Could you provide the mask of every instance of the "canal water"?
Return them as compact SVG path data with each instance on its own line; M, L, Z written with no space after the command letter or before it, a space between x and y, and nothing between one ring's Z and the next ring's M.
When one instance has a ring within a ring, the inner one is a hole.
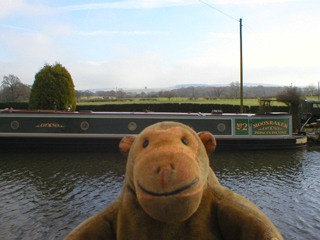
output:
M109 205L120 194L125 172L126 159L116 152L79 153L71 152L40 153L24 153L0 152L0 239L4 240L23 239L62 239L75 227L84 220ZM260 151L226 151L216 152L210 157L211 165L222 185L246 197L257 205L274 223L286 239L297 239L306 240L320 239L320 145L310 145L306 149L294 150Z

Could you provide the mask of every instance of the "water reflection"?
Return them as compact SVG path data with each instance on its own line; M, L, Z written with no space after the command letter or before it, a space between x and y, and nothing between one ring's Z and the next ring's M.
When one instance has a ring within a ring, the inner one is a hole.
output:
M0 216L2 220L0 224L0 239L61 239L72 229L82 221L110 204L120 194L124 177L126 160L117 151L107 153L1 153L0 166ZM319 170L320 151L319 146L311 146L304 150L276 151L261 151L215 152L210 159L211 165L222 185L248 198L260 207L275 224L283 234L286 239L317 239L320 234L320 209L320 183Z
M320 154L319 148L307 148L309 149L294 151L271 151L263 152L259 151L243 152L217 152L216 155L211 157L211 165L217 175L221 184L226 187L246 197L260 207L275 224L283 234L286 239L317 239L320 234L320 213L319 209L320 205L320 180L319 176L320 168L319 166Z
M0 199L0 208L5 210L0 215L2 222L0 228L1 239L61 239L70 229L78 224L79 219L84 219L90 216L94 213L102 209L113 201L120 192L125 172L125 159L119 154L112 153L104 154L93 154L57 153L51 154L39 153L11 154L2 154L1 159L1 181L0 192L4 193Z

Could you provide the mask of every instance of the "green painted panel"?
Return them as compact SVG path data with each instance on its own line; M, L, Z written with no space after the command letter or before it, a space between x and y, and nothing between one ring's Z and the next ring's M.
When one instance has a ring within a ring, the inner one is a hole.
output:
M249 135L249 127L248 129L249 124L248 119L235 119L235 134L238 135Z
M0 133L16 133L45 134L49 133L56 134L138 134L146 127L152 124L163 121L178 121L190 126L197 132L208 131L215 135L231 136L231 119L215 119L204 117L182 117L178 118L174 116L157 117L147 116L146 115L141 117L132 115L134 116L124 117L120 116L114 117L111 116L103 118L86 118L85 116L76 118L49 117L12 117L0 118Z

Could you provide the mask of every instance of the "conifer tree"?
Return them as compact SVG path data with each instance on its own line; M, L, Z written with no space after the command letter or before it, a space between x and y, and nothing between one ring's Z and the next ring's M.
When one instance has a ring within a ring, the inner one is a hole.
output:
M31 92L29 103L29 109L36 109L49 110L53 109L60 110L65 110L70 109L74 111L76 108L76 104L75 91L73 81L71 76L67 69L59 63L55 63L53 66L46 64L35 76L35 80Z

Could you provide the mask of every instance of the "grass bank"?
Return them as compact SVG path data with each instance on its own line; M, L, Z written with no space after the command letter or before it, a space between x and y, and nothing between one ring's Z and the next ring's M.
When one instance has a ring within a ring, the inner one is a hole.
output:
M170 100L167 98L127 98L125 99L121 99L106 101L99 99L89 99L85 101L83 101L77 102L77 105L90 105L123 104L136 104L141 103L148 104L177 103L186 103L209 104L221 104L236 105L240 105L240 100L238 99L220 99L190 98L171 98ZM259 106L259 101L258 97L253 99L244 99L243 104L247 106ZM274 106L284 106L286 105L280 102L275 101L271 103Z

